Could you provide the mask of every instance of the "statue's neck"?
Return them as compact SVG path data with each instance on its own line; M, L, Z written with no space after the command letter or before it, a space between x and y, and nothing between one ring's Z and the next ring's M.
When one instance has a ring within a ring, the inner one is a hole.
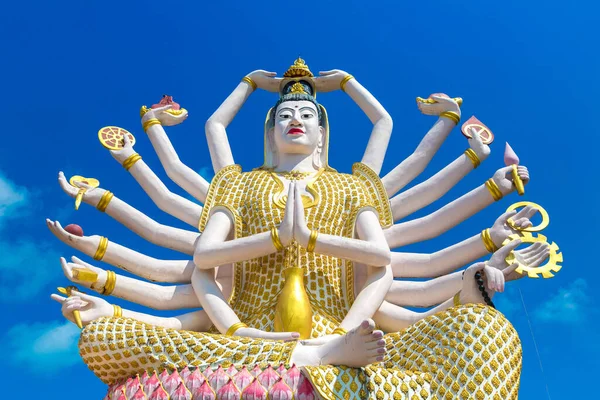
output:
M314 172L315 168L313 164L313 155L297 154L279 154L279 161L277 166L275 167L275 171L287 171L310 172Z

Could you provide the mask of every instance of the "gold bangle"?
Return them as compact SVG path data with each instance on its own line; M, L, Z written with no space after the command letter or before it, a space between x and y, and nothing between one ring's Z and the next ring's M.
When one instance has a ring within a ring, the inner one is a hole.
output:
M242 322L239 322L235 323L229 327L225 334L225 336L233 336L236 331L241 328L245 328L249 327L244 323Z
M456 293L453 298L453 303L455 307L461 305L460 301L460 297L461 291L460 291Z
M273 244L277 250L277 251L281 251L284 250L284 247L280 240L280 239L277 228L275 227L274 226L271 230L271 237Z
M255 90L257 89L257 85L250 77L246 76L242 78L242 81L245 82L252 87L253 90Z
M99 211L104 212L105 212L107 207L114 196L114 194L113 193L109 191L105 191L101 198L96 207Z
M138 161L142 159L142 158L138 153L134 153L125 159L122 165L125 169L125 170L129 171L130 168Z
M161 121L155 118L151 118L142 124L143 129L146 133L150 126L157 125L157 124L161 125Z
M106 281L103 288L102 295L110 295L114 291L116 284L117 274L113 271L107 271L107 276Z
M502 199L503 195L498 186L492 178L489 178L485 183L486 188L488 189L492 196L495 201L500 201L498 200Z
M116 318L122 317L122 308L120 306L116 305L113 304L113 317L118 317Z
M350 75L345 76L340 83L340 87L342 91L345 91L345 86L347 82L354 78L353 76L349 74Z
M473 149L470 148L465 151L465 155L469 158L472 163L474 168L477 168L481 163L481 162L478 156Z
M97 250L93 257L96 260L101 260L104 256L107 250L108 243L108 239L105 237L101 237L100 240Z
M457 126L460 121L460 115L455 112L451 111L445 111L439 114L440 119L441 117L445 117L451 120L457 124Z
M491 237L490 230L489 228L482 230L481 234L481 238L483 242L486 249L489 253L493 253L498 250L498 248L493 241Z
M337 327L337 328L333 330L331 334L340 335L342 336L347 334L348 332L347 330L341 327Z
M313 229L310 233L310 234L306 250L310 253L314 252L315 247L316 245L318 233L318 231L314 230Z

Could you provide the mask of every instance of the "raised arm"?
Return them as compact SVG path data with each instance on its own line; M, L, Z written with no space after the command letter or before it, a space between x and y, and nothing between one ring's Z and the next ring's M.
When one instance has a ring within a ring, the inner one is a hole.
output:
M470 238L434 253L428 254L392 252L392 268L395 278L437 277L447 274L489 253L491 249L486 245L482 234L475 235ZM505 240L511 235L519 232L513 228L523 229L531 226L530 219L537 211L534 207L528 206L518 212L514 211L503 213L489 229L490 237L495 248L500 248ZM511 217L514 222L512 228L507 222Z
M379 174L383 163L393 127L393 123L392 119L388 113L375 97L366 89L352 76L341 70L332 70L330 71L320 72L320 76L315 79L317 92L326 92L341 89L345 91L367 116L373 125L369 141L361 162L367 165L377 174Z
M274 78L277 73L258 70L250 73L240 82L234 90L206 122L205 130L213 167L215 173L226 166L234 164L234 160L229 143L226 129L243 105L252 92L257 88L264 89L268 91L274 92L278 91L279 79Z
M124 148L116 151L111 151L112 156L129 172L157 206L163 211L196 228L202 211L202 207L183 197L171 192L134 150L126 134Z
M390 172L382 178L382 182L390 198L414 179L424 170L447 137L451 130L457 125L456 116L460 117L461 113L458 103L452 99L439 96L431 96L437 103L430 104L418 103L418 106L422 113L429 115L434 115L439 116L438 120L421 141L416 150ZM453 113L449 118L447 113Z
M489 205L515 190L512 178L512 167L505 167L498 170L486 185L482 185L441 208L433 213L421 218L394 225L384 231L390 248L395 248L404 245L433 238L443 233ZM526 167L518 166L518 174L525 183L529 181L529 175Z
M83 197L83 202L95 207L104 212L140 236L152 243L187 254L193 254L195 243L200 235L197 233L167 226L158 223L139 211L114 196L111 197L109 192L100 188L87 190ZM59 182L62 188L69 196L74 197L77 195L79 189L70 185L66 180L63 173L59 172ZM104 199L103 203L99 202Z
M192 196L202 203L206 200L206 196L208 192L209 183L196 172L181 161L164 130L163 125L167 126L182 122L187 116L187 112L182 116L174 117L166 111L170 109L169 105L161 108L152 109L148 109L142 117L142 124L163 167L170 179Z
M490 148L483 143L478 133L473 129L472 133L473 137L469 140L470 148L462 155L436 174L427 180L399 194L390 200L390 204L394 220L397 221L430 204L440 198L459 182L459 181L488 157L490 153Z

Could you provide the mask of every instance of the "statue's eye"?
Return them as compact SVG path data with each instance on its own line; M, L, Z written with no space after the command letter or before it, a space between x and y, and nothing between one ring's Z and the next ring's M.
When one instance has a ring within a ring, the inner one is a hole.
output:
M279 115L280 119L287 119L291 118L291 114L287 113L285 114L281 114Z
M313 114L311 113L304 113L303 115L302 113L302 118L304 119L308 119L313 117Z

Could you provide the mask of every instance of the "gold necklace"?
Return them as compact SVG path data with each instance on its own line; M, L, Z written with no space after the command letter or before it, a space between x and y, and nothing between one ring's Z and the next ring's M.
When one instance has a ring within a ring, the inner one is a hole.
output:
M306 178L311 175L312 172L303 172L295 170L291 171L279 171L275 172L277 175L282 177L288 180L302 180Z
M320 201L320 197L313 185L318 180L325 170L324 168L321 168L309 181L306 185L306 190L313 196L312 200L309 196L302 195L302 202L305 209L311 208ZM276 191L273 195L273 203L284 210L287 200L287 194L283 193L285 188L283 182L278 177L279 172L270 171L270 175L276 183L277 187ZM299 173L302 174L306 174L310 175L310 173Z

